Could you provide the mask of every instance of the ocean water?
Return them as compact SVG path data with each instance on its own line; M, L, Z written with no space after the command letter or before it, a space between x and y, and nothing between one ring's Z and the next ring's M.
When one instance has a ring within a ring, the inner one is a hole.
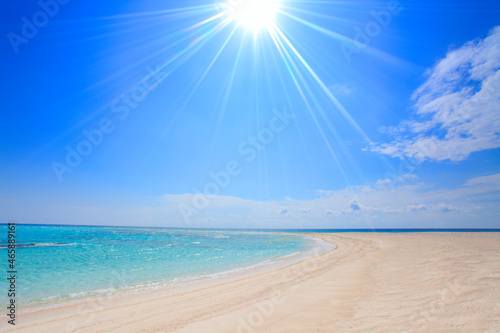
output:
M201 279L213 278L255 267L277 264L292 260L296 261L311 251L326 250L325 244L319 244L317 240L308 237L247 231L146 228L73 226L54 226L16 225L16 268L17 272L16 290L16 300L19 312L27 312L81 301L87 299L164 287ZM4 263L7 272L7 225L0 225L0 246L0 261ZM0 293L6 294L8 286L5 278L0 281Z

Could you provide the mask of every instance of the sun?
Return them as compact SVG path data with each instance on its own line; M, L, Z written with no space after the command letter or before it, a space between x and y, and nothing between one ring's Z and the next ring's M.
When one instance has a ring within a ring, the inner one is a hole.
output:
M273 25L275 20L275 16L279 8L281 0L229 0L226 4L226 12L229 16L231 21L235 21L240 26L255 33L271 28Z

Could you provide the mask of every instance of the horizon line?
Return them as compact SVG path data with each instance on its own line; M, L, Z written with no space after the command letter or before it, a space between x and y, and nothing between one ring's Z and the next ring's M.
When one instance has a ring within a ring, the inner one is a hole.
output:
M452 231L469 232L479 232L483 231L496 232L500 232L500 228L298 228L239 228L195 227L178 227L156 226L144 226L106 225L76 224L39 223L20 223L13 221L7 222L0 222L0 225L6 225L14 223L15 225L36 226L48 226L71 227L87 227L136 228L172 229L197 230L202 230L253 231L277 231L300 232L328 231L333 232L385 232L383 231L420 232L424 231L433 232L448 232Z

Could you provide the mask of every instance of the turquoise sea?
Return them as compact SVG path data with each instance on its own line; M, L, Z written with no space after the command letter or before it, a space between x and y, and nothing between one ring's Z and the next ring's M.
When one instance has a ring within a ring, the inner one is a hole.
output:
M277 265L299 260L315 252L325 250L326 245L310 237L248 231L115 227L29 225L18 225L16 229L17 248L16 253L16 300L20 313L111 295L155 289L205 279L215 278L260 267ZM7 225L0 225L0 246L0 260L7 270ZM5 278L0 281L0 292L6 295L8 287Z

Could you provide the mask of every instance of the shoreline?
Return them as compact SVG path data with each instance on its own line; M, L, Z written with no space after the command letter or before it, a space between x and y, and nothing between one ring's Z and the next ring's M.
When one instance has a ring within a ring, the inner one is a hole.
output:
M74 297L68 297L29 304L25 309L16 313L21 316L70 307L76 307L83 304L95 302L102 303L110 299L128 297L136 295L145 295L152 293L182 290L188 288L196 288L254 275L276 269L296 263L317 255L323 253L333 250L335 246L318 238L305 235L289 233L257 232L261 233L283 235L291 235L314 241L309 248L275 258L270 259L248 266L244 266L215 273L209 273L201 275L161 282L147 283L142 285L128 286L111 291L102 291L98 290L90 292L85 295ZM124 279L116 274L115 278L118 280ZM0 320L8 317L0 314Z
M58 332L134 331L141 332L285 332L379 331L430 330L449 330L462 328L471 331L496 331L500 326L500 296L497 291L500 287L500 233L467 233L355 234L351 233L335 234L301 234L319 238L337 245L335 250L276 269L206 285L160 292L147 295L132 295L117 299L109 299L103 304L92 303L49 310L18 316L21 325L10 331L29 332L49 331Z

